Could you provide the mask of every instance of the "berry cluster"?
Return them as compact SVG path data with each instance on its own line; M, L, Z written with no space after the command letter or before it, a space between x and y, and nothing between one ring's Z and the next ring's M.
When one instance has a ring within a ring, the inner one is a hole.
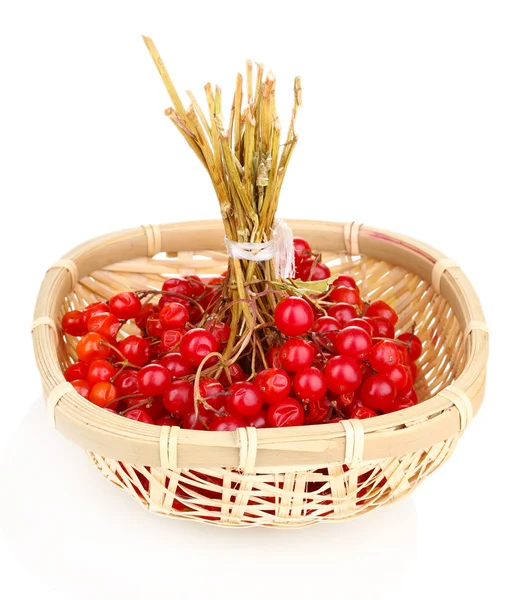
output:
M394 334L398 316L390 306L381 300L365 304L354 279L346 275L337 276L323 293L306 294L299 288L301 295L285 295L276 305L273 322L264 324L268 332L263 364L253 364L252 357L246 356L231 364L221 360L231 334L225 311L216 309L223 302L224 276L205 281L193 275L166 280L161 291L124 292L113 296L108 303L96 302L81 310L67 311L62 320L63 333L80 338L76 347L78 361L65 369L65 377L81 395L100 407L141 422L159 425L176 425L190 429L229 431L245 426L264 427L295 426L333 422L348 418L364 419L412 406L418 401L414 387L417 371L415 363L422 353L421 341L414 333ZM304 239L295 238L296 275L302 282L330 278L330 272ZM136 334L124 334L121 326L134 320Z

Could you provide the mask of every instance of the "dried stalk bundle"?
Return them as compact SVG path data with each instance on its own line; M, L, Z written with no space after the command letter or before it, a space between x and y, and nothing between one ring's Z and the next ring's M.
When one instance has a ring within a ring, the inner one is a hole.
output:
M246 68L246 98L243 91L244 78L238 74L227 128L223 116L222 92L218 86L204 85L209 114L208 119L192 92L187 92L191 103L185 108L153 41L147 37L143 37L173 104L165 112L200 160L209 174L217 195L227 238L237 242L268 242L272 237L272 230L280 192L292 153L298 139L295 130L295 120L301 100L301 86L299 76L294 79L294 104L287 135L283 143L281 137L281 125L277 115L275 98L276 80L271 71L264 76L264 66L257 63L255 77L252 62L248 61ZM230 257L223 299L231 328L231 335L223 356L223 365L229 364L252 350L252 362L265 363L262 334L265 324L270 323L276 301L274 284L277 280L273 260L254 262ZM264 331L263 336L271 333Z

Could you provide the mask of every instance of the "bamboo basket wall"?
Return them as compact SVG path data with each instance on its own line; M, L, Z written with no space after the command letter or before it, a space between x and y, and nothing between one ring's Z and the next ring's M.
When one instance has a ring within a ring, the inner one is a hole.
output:
M71 251L48 270L38 296L32 335L51 424L84 449L104 477L133 496L150 512L229 526L303 526L323 520L344 520L405 496L450 456L463 432L481 405L484 393L489 338L480 304L468 279L454 262L425 244L403 236L353 224L289 220L295 236L305 237L315 250L322 252L333 273L349 273L358 281L364 300L382 299L391 304L399 315L399 331L408 331L413 321L424 346L416 389L421 400L418 406L366 420L349 420L332 424L259 430L248 428L230 432L195 431L139 423L105 411L81 397L63 377L63 369L75 359L76 338L62 335L59 323L64 312L111 296L120 291L159 287L172 274L219 274L227 267L223 227L219 220L147 226L110 234L90 241Z

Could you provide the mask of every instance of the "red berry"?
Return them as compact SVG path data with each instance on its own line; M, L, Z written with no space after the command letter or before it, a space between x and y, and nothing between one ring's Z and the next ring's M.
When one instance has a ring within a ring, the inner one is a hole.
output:
M77 392L82 396L87 399L89 398L90 387L91 387L88 381L84 379L79 379L77 380L72 380L71 384Z
M211 320L206 323L205 327L216 339L220 345L226 345L229 339L231 331L230 326L223 322L218 322Z
M414 403L412 404L417 404L418 402L418 397L414 389L415 388L412 388L406 392L403 393L403 398L408 401Z
M199 389L201 397L212 407L217 410L223 407L225 400L223 393L224 391L224 387L216 378L202 378L199 383Z
M71 310L73 311L66 312L62 318L62 328L63 332L69 335L76 336L81 336L87 334L87 329L85 319L85 315L83 311L75 310Z
M311 247L308 242L304 239L299 237L295 237L293 241L295 258L296 263L300 262L305 258L311 257L312 252Z
M327 381L328 388L335 394L344 394L356 390L361 383L363 377L359 362L355 359L351 357L339 356L335 356L328 361L325 366L324 374Z
M184 359L180 353L176 352L171 352L162 357L159 362L170 371L172 377L180 378L186 376L193 374L195 372L195 368L190 363Z
M369 305L366 310L365 315L369 317L378 317L387 319L392 325L396 324L398 320L398 315L388 304L381 300L376 300Z
M346 275L341 275L332 283L332 287L342 287L340 286L346 287L350 289L358 289L356 282L353 277Z
M314 319L313 311L309 303L301 297L287 297L278 303L274 312L274 318L276 326L280 332L287 336L297 336L305 334L312 326Z
M420 339L416 335L409 333L403 333L398 336L397 339L407 344L407 350L409 358L413 361L417 360L421 356L422 352L422 345Z
M385 412L389 411L397 395L396 389L391 381L386 375L380 373L366 379L363 383L361 389L361 398L363 403L370 408Z
M170 278L165 281L162 287L162 291L175 292L176 294L180 294L184 296L192 296L192 290L191 286L185 279L177 278ZM178 301L175 294L170 295L164 296L172 298L172 301Z
M328 315L336 319L340 323L341 327L346 327L353 319L357 318L358 314L354 306L346 303L338 303L328 308Z
M189 319L189 312L185 306L178 302L171 302L162 308L159 315L160 320L163 330L165 331L170 329L181 328L185 327Z
M106 359L111 353L111 348L106 345L106 341L104 337L97 333L90 332L81 338L76 347L76 352L79 360L88 363L98 359Z
M268 420L270 427L302 426L305 420L305 415L303 407L301 403L291 398L287 398L273 403L269 406L268 413Z
M124 416L129 419L138 421L143 423L152 424L154 423L153 419L146 410L145 410L138 408L130 410Z
M106 360L95 360L90 363L87 378L90 384L92 385L99 382L106 382L110 381L112 377L116 374L117 370L113 365Z
M380 317L375 317L370 320L373 322L374 328L373 337L391 338L392 340L394 337L394 327L390 321L384 318Z
M184 329L176 328L178 329L171 329L162 332L161 337L161 341L160 346L162 352L174 352L178 350L180 346L181 341L186 332Z
M134 369L126 369L121 371L114 381L114 384L117 388L119 392L119 396L126 396L136 394L138 394L138 390L137 377L138 371Z
M388 377L392 382L398 393L400 394L406 391L412 387L412 375L410 369L402 364L398 364L390 368L386 373Z
M316 262L311 258L304 260L298 264L297 273L302 281L318 281L327 279L331 276L331 272L328 266L320 262Z
M151 349L149 341L137 335L130 335L118 343L118 349L129 362L139 367L143 366L150 360L151 354Z
M381 340L374 345L370 353L369 359L372 366L375 370L382 373L386 373L394 366L401 364L401 353L397 343L392 340Z
M214 431L234 431L239 428L246 427L246 423L245 420L238 416L234 415L228 415L230 416L218 417L214 418L209 427L209 430Z
M368 333L371 337L372 338L374 330L374 329L369 320L365 320L364 318L354 318L349 322L349 326L352 327L358 327L362 329Z
M142 306L140 301L134 292L122 292L112 297L109 302L109 306L112 313L119 319L126 320L138 317L140 315Z
M201 430L208 430L213 420L213 415L209 414L200 407L199 413L197 417L193 409L189 412L183 415L182 424L183 429Z
M293 381L293 388L296 395L300 400L316 401L322 399L325 395L327 391L327 382L322 372L318 369L314 367L310 367L299 370L296 374Z
M289 376L284 370L276 368L270 368L259 372L254 380L255 384L261 392L264 402L268 404L288 397L291 387L291 381Z
M85 323L87 324L90 318L96 314L103 313L110 313L110 308L108 304L104 302L95 302L88 305L83 311Z
M150 364L143 367L138 371L137 380L139 392L145 396L156 396L162 394L167 387L171 379L170 373L162 364Z
M343 286L335 287L330 293L329 297L331 302L344 303L351 305L355 305L359 306L361 302L360 294L358 289L354 289Z
M65 380L69 382L81 379L87 379L88 370L89 368L87 364L80 362L76 362L67 367L64 373Z
M218 348L218 343L214 336L206 330L201 328L195 328L185 333L180 344L180 353L189 363L195 366L199 366L204 359L209 353L216 352Z
M318 400L311 401L307 403L306 408L305 421L305 425L317 424L325 422L328 416L331 404L328 398L325 397Z
M225 404L228 412L243 417L252 417L258 414L262 408L263 400L261 392L254 384L246 382L238 382L230 386L229 391Z
M295 372L302 368L309 367L311 366L315 355L315 350L310 342L297 338L291 338L285 342L281 348L280 358L283 368L290 372Z
M104 407L111 402L116 399L117 395L117 388L112 384L106 381L102 381L94 384L90 390L89 395L89 400L93 403L100 407Z
M157 314L160 310L158 305L150 303L147 303L141 306L140 314L135 318L135 323L140 329L145 330L148 318L153 314Z
M409 362L408 366L411 372L413 385L415 383L417 379L418 371L416 364L413 362Z
M347 409L352 407L356 404L358 404L358 401L354 392L349 392L351 393L342 394L336 397L336 404L339 408L343 409Z
M154 424L160 426L179 426L180 424L179 420L171 415L165 415L167 416L162 416L154 420Z
M372 409L362 405L354 406L350 412L350 419L364 419L373 417L378 416L378 413Z
M169 384L163 393L162 399L165 409L169 412L179 417L181 417L194 409L194 389L193 384L185 380L175 380Z
M330 316L323 316L316 319L310 331L319 335L319 339L323 341L327 340L333 345L338 333L342 328L340 322L336 319Z
M269 426L267 410L262 410L258 415L248 418L246 424L250 427L261 428L265 428Z
M98 333L108 339L114 338L117 334L120 328L120 323L118 319L115 315L108 313L97 313L90 317L87 323L87 327L88 331Z
M146 332L148 336L153 337L161 337L163 329L160 319L159 313L153 312L148 316L146 324Z
M271 346L267 353L267 362L270 367L277 368L282 368L281 357L281 346Z
M197 275L190 275L185 277L185 281L189 286L191 290L189 295L194 298L198 298L204 294L206 290L205 284L202 282L201 278Z
M233 383L247 380L247 376L239 364L234 363L228 367L228 373L225 368L222 372L219 378L220 383L225 387L227 387Z
M340 331L335 340L335 346L338 352L344 356L349 356L361 360L366 359L373 348L372 339L368 332L361 328L350 325L341 331Z

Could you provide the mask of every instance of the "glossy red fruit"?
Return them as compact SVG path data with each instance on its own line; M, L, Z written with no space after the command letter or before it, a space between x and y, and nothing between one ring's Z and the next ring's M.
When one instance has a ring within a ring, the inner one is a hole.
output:
M178 351L181 343L181 341L186 332L184 329L178 328L176 329L171 329L162 332L161 336L161 340L160 344L161 352L174 352Z
M402 364L398 364L390 368L386 373L386 374L392 382L397 391L400 395L412 387L412 375L410 369Z
M413 404L417 404L419 402L418 397L414 389L415 388L412 388L406 392L404 392L402 397L407 400L413 402Z
M287 297L279 302L276 307L274 313L275 324L279 331L287 336L299 336L305 334L312 326L314 319L313 311L309 303L301 297Z
M138 390L137 377L138 371L134 369L125 369L118 374L114 380L114 384L117 388L119 393L117 397L138 394Z
M324 373L328 387L333 393L338 395L352 392L358 388L362 381L362 373L359 362L355 359L351 357L339 356L335 356L326 363Z
M212 421L209 427L209 430L214 431L234 431L239 428L246 427L246 421L242 418L233 414L228 416L220 417L215 417Z
M163 393L162 397L163 405L167 411L179 417L180 417L194 409L194 389L193 384L185 380L173 380L168 386Z
M311 256L312 252L311 247L308 242L304 239L299 237L295 237L293 241L294 249L295 260L298 265L302 260Z
M270 367L277 368L282 368L281 357L281 346L271 346L267 353L267 362Z
M324 423L327 419L331 406L329 399L325 397L321 398L321 399L308 402L306 405L305 419L304 424L307 425Z
M126 412L124 416L129 419L138 421L143 423L152 424L154 423L153 419L146 410L141 409L137 408Z
M297 265L297 274L302 281L318 281L327 279L331 276L331 272L329 268L326 264L310 259L306 259Z
M223 346L227 344L230 336L231 330L229 325L223 322L217 322L212 320L205 323L205 328L215 337L219 344Z
M149 341L137 335L131 335L118 342L118 349L129 362L139 367L144 365L151 359L151 349Z
M186 325L189 319L189 312L185 306L178 302L171 302L162 308L159 315L161 325L164 331L171 329L182 328Z
M93 403L102 408L117 398L117 388L112 384L106 381L102 381L94 384L91 388L89 394L89 400Z
M201 378L199 384L199 389L201 397L212 407L217 410L223 407L225 402L224 387L216 378Z
M270 368L259 372L254 380L254 384L258 387L262 395L264 403L268 404L288 397L291 387L291 381L289 376L284 370L276 368Z
M336 404L339 408L344 410L351 408L356 404L358 404L358 400L354 392L342 394L336 397Z
M149 337L161 337L163 331L163 327L161 323L159 313L153 312L148 316L146 324L146 332Z
M187 332L186 332L181 341L179 350L183 357L191 364L198 367L207 355L218 350L218 343L216 339L211 333L204 329L200 328L195 328Z
M345 303L338 303L328 308L328 315L336 319L340 324L342 328L348 326L350 322L354 319L358 317L358 313L355 307L349 304Z
M369 320L365 320L364 318L355 318L350 321L349 326L352 327L358 327L362 329L368 333L371 337L372 339L372 336L374 329L370 323Z
M378 317L387 319L392 325L396 324L398 320L398 315L388 304L381 300L376 300L369 305L366 310L365 315L369 317Z
M342 286L351 289L359 289L354 278L350 276L346 275L341 275L332 283L332 287L340 287Z
M384 374L379 373L368 378L363 382L360 393L362 401L364 405L375 410L386 412L390 411L393 403L397 395L396 389L390 379Z
M299 338L291 338L285 342L281 348L280 359L283 368L290 372L295 372L303 368L311 366L315 355L315 349L311 343Z
M69 335L76 336L82 336L87 333L87 329L85 319L84 311L74 310L72 311L66 312L62 318L62 328L63 332Z
M360 319L365 322L370 327L370 331L371 337L379 337L380 327L374 318L370 318L365 316ZM388 331L393 328L389 322L384 319L382 320L386 327L387 332ZM385 337L384 335L380 337Z
M409 358L413 361L417 360L421 356L422 352L422 344L420 340L416 335L409 333L404 333L397 336L397 339L407 344L407 350Z
M228 412L245 418L252 417L258 414L261 410L263 403L263 398L261 392L254 384L247 382L239 382L230 386L228 390L229 394L226 398L225 405Z
M154 420L154 424L160 426L179 426L180 424L180 420L175 417L171 415L166 415L158 418Z
M109 382L113 376L117 373L117 370L109 361L101 359L103 360L95 360L90 363L88 372L87 379L91 385L101 382Z
M84 362L88 363L98 359L105 359L109 357L111 353L111 348L105 344L107 343L104 337L97 333L90 332L83 336L78 343L76 349L78 359Z
M344 303L351 305L355 305L359 306L361 302L360 294L358 289L349 288L344 286L336 287L330 292L329 298L331 302Z
M393 339L395 334L394 327L391 322L384 318L380 317L375 317L371 319L373 323L374 327L373 337L388 338Z
M173 292L171 296L173 301L177 301L176 294L180 294L184 296L192 296L192 290L191 286L185 279L179 278L171 278L166 280L162 286L162 291ZM168 295L164 296L168 298Z
M117 317L110 313L97 313L89 318L87 325L88 331L98 333L108 339L114 338L117 334L120 328L120 323Z
M373 348L372 339L367 331L359 327L354 326L351 324L340 331L335 340L335 346L340 355L352 357L359 360L363 360L367 358Z
M334 344L334 342L338 333L342 328L342 327L339 321L333 317L329 316L321 316L313 324L311 331L312 333L321 334L317 337L324 342L327 340L330 344Z
M191 291L189 295L193 298L198 298L203 295L206 291L206 286L198 275L189 275L184 278L186 282L189 286Z
M365 419L374 417L379 415L376 411L368 407L362 405L354 406L350 412L350 419Z
M406 409L416 405L418 403L412 398L407 398L403 396L399 396L401 397L396 398L392 404L390 412L394 412L400 410Z
M85 398L88 399L91 386L87 380L83 379L77 379L79 380L74 380L70 383L78 393Z
M87 376L89 368L88 364L80 362L76 362L68 366L64 373L65 380L69 382L81 379L87 379Z
M377 371L382 373L386 373L394 366L401 364L401 352L396 342L392 340L381 340L374 345L369 356L369 360L373 368Z
M170 371L173 378L180 378L195 373L195 367L185 360L179 352L171 352L160 358L159 362Z
M87 324L90 318L96 314L103 313L110 313L110 308L108 304L104 302L95 302L88 305L83 311L85 324Z
M268 413L268 421L270 426L273 427L300 426L304 424L305 418L305 413L302 404L296 400L291 398L287 398L273 403L269 406Z
M246 424L248 427L263 428L269 427L268 415L266 410L262 409L262 411L256 415L247 419Z
M418 369L415 363L413 362L409 362L408 367L410 369L412 378L412 382L413 384L417 381Z
M145 330L148 318L153 314L157 314L160 310L157 304L147 303L141 306L140 314L135 318L135 323L140 329Z
M112 313L119 319L126 320L135 318L140 315L142 306L140 301L134 292L122 292L112 297L109 302L109 306Z
M327 382L322 372L318 369L314 367L309 367L299 370L296 374L293 381L293 388L296 395L300 400L309 401L314 401L321 400L325 395L327 391Z
M233 383L247 380L247 376L239 364L234 363L228 367L228 370L224 369L221 374L219 378L220 383L225 387L227 387Z
M211 424L214 419L214 415L211 414L204 410L203 411L201 406L197 416L193 409L184 415L182 421L182 426L184 429L203 430L208 430Z
M156 396L162 394L167 388L171 379L170 373L162 364L150 364L141 368L138 372L137 381L139 392L145 396Z

